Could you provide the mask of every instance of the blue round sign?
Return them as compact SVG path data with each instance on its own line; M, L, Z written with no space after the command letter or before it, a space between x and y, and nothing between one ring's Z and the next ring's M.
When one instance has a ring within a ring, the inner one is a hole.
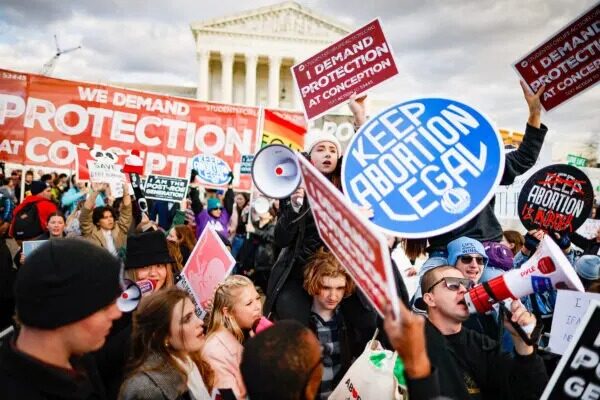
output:
M212 155L198 155L192 159L192 167L198 171L198 177L206 183L214 185L223 185L228 183L230 178L229 174L231 170L228 164L220 158Z
M493 124L478 111L458 101L439 98L424 98L413 100L390 107L364 124L348 145L342 167L342 182L345 195L353 203L372 207L374 214L373 223L387 233L406 238L424 238L442 234L462 225L478 214L494 195L504 170L504 153L502 140Z

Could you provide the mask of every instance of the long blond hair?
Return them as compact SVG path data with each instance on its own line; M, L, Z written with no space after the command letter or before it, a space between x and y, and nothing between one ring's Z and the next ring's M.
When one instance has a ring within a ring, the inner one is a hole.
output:
M232 275L227 278L217 286L213 299L212 311L208 323L208 336L220 329L224 328L234 335L239 342L243 344L244 338L244 333L233 317L228 316L222 311L226 307L231 312L235 307L239 290L246 287L255 286L250 279L241 275Z

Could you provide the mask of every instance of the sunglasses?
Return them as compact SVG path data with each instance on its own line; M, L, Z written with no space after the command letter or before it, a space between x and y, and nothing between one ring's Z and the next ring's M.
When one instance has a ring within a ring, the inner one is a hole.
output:
M444 282L447 289L454 291L458 291L461 285L467 290L470 290L476 284L472 280L465 278L448 277L444 277L439 280L430 286L426 293L431 292L435 286L442 282Z
M473 259L475 259L478 265L484 265L484 258L480 256L475 256L465 255L459 257L460 261L464 263L465 264L469 264L471 263Z

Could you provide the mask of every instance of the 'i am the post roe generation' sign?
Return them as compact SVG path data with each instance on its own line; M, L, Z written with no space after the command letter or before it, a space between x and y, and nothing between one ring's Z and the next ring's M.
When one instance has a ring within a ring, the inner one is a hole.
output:
M499 183L504 169L504 154L502 141L493 124L473 108L453 100L437 98L423 98L393 106L373 117L356 133L348 147L342 167L342 181L345 194L352 203L372 206L374 213L372 222L390 234L408 238L429 237L447 232L465 223L476 215L492 198Z
M542 105L548 111L588 89L600 81L600 3L596 3L592 8L586 11L556 34L514 64L514 68L534 92L545 84L546 88L542 98Z
M379 20L376 19L306 60L292 67L292 73L301 95L307 119L314 119L347 100L353 92L359 94L396 75L398 71L395 63L392 50L385 37Z

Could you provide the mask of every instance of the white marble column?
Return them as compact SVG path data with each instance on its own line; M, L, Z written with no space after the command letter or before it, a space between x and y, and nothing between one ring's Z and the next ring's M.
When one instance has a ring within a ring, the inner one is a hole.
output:
M197 92L197 99L205 101L209 100L209 69L210 51L202 49L197 52L197 58L199 65L199 76Z
M259 57L255 54L249 53L245 55L245 69L245 101L247 105L251 106L255 105L256 97L257 63Z
M268 87L268 103L269 107L279 107L280 85L280 77L281 57L275 56L269 56L269 64Z
M221 80L222 92L221 101L224 103L232 103L232 86L234 53L220 53L222 65L222 73Z
M293 75L292 78L292 109L297 110L303 110L303 107L301 95L299 90L294 80ZM306 59L304 57L300 59L294 59L293 61L293 65L295 65Z

